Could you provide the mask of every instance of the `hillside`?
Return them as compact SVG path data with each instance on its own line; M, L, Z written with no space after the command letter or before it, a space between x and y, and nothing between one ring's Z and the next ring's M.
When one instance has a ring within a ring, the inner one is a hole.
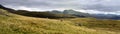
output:
M41 18L29 17L18 15L10 13L7 11L3 9L0 9L1 14L0 15L0 26L1 24L0 29L0 34L120 34L120 24L119 26L120 22L120 21L110 20L99 20L92 18L76 18L70 19L72 18L68 19L63 19L59 20L55 19L49 19ZM4 16L7 15L9 16Z
M18 10L14 12L11 12L17 14L21 15L33 17L44 18L50 18L54 19L59 18L75 18L76 16L69 15L63 14L56 14L48 12L38 12L30 11L22 10Z
M75 18L76 16L65 14L55 14L48 11L40 12L33 11L21 10L16 10L2 6L1 4L0 7L0 8L5 10L11 13L17 14L20 15L32 17L43 18L49 18L53 19L64 18Z

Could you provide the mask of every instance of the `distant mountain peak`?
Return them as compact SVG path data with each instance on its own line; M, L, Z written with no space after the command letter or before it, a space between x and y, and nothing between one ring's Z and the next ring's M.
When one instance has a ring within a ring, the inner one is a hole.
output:
M70 11L75 12L75 10L71 9L67 9L69 10L63 10L66 11Z

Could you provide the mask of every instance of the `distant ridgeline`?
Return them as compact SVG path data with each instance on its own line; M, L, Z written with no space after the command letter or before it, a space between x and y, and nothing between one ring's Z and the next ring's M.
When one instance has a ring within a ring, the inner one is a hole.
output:
M47 18L54 18L52 19L57 18L75 18L76 16L69 15L65 14L56 14L48 12L36 12L32 11L20 10L16 10L18 11L14 13L19 14L21 15L34 17Z
M75 18L76 16L65 14L58 14L52 13L48 11L42 12L31 11L23 10L16 10L9 8L3 7L5 6L0 5L0 8L8 11L12 13L21 15L33 17L48 18L52 18L52 19L56 18L54 19L59 18Z
M9 11L9 12L21 15L33 17L36 17L40 18L38 17L43 18L52 18L52 19L56 18L54 19L59 18L70 18L83 17L81 18L90 17L100 19L109 19L120 20L120 15L106 14L92 14L79 12L71 9L69 10L60 11L56 10L50 11L46 11L42 12L34 11L20 10L16 10L9 8L3 7L5 6L0 5L0 9L3 9ZM1 12L0 12L1 14L3 13Z
M68 14L73 15L79 17L90 17L100 19L111 19L116 20L120 20L120 15L110 14L92 14L79 12L71 9L72 10L67 10L61 11L55 10L51 11L52 13L61 14Z
M51 13L62 14L66 14L73 15L79 17L90 17L90 14L86 13L79 12L71 9L69 10L59 11L55 10L51 11Z

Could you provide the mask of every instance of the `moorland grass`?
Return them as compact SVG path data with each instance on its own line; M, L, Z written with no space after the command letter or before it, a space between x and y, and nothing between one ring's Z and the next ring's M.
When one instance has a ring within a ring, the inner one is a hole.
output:
M42 18L28 17L19 15L13 14L10 13L9 15L11 16L7 17L9 16L0 15L0 34L120 34L120 32L118 29L117 33L116 30L117 27L114 28L114 27L111 26L113 25L97 25L100 24L120 24L120 21L118 21L112 20L114 21L110 20L111 21L107 20L98 20L90 18L80 18L66 19L65 20L63 19L62 21L58 19L52 19ZM105 29L106 28L111 28L109 27L113 27L111 29L115 28L113 29L115 29L115 31L113 31ZM99 28L103 28L104 29L99 29ZM6 13L4 14L9 14L7 13ZM117 25L115 26L120 26L118 25ZM117 28L119 29L119 27Z

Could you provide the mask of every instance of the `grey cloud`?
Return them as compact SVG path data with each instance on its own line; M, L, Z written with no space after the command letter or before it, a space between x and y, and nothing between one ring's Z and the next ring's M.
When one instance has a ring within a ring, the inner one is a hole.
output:
M5 6L9 5L13 6L13 8L16 7L23 6L31 8L35 8L48 9L52 9L65 8L75 9L80 10L80 9L93 10L106 11L120 11L120 4L117 3L120 3L120 0L0 0L0 4L7 5ZM10 6L8 6L8 7L9 7Z
M105 11L109 11L107 12L114 11L120 11L120 6L104 6L100 4L96 4L98 5L86 5L88 6L85 5L77 9L83 9L90 10L94 10Z

